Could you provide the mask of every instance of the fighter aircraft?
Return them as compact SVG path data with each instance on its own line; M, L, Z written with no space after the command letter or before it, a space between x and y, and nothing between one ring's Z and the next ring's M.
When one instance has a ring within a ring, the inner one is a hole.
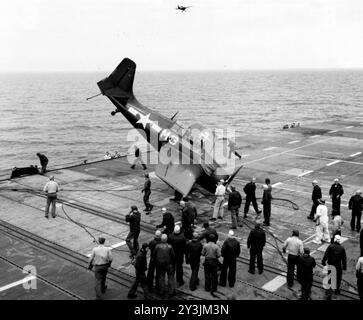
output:
M211 192L215 192L217 182L222 179L227 184L231 182L242 166L236 166L234 162L226 165L225 158L215 155L220 141L226 141L220 138L211 130L198 123L193 124L188 129L174 119L176 114L169 118L141 104L135 97L133 93L133 85L136 68L136 63L126 57L109 76L97 83L102 95L107 96L116 108L110 115L121 113L130 123L133 127L140 130L149 144L158 152L158 157L155 172L157 176L181 195L187 196L194 185L198 185Z
M177 10L181 10L183 12L188 8L192 7L190 6L183 6L177 5L179 6L175 9Z

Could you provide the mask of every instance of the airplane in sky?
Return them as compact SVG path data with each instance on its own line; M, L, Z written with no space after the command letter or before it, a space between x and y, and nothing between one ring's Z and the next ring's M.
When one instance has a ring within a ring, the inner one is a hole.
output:
M150 145L158 152L155 171L157 176L181 195L187 196L193 187L198 185L207 190L214 193L218 182L223 179L226 184L230 183L242 167L242 164L237 166L235 161L228 161L220 151L221 143L227 144L229 139L218 137L215 133L198 122L193 124L187 128L174 119L177 113L170 118L163 115L141 104L135 97L133 93L133 85L136 68L136 63L126 57L109 76L97 83L102 95L107 96L116 108L110 115L122 114L134 128L139 130Z
M182 6L178 5L176 9L177 10L179 10L183 12L188 8L192 7L190 6Z

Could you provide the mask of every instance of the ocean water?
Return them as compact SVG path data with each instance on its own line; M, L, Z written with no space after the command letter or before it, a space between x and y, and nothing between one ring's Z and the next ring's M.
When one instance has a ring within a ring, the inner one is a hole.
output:
M302 124L363 114L363 71L356 70L336 71L328 71L245 71L223 72L137 72L134 85L134 94L141 103L171 117L175 112L179 111L177 118L187 125L199 121L211 128L233 128L240 135L252 135L263 130L267 132L279 130L286 123L298 122ZM107 72L97 73L50 73L0 74L0 169L38 164L37 152L45 153L51 161L48 166L79 163L85 159L92 160L101 159L106 151L113 151L127 152L131 143L126 138L131 125L119 114L112 118L110 113L114 108L110 101L102 95L86 102L86 98L99 92L96 82L107 76Z

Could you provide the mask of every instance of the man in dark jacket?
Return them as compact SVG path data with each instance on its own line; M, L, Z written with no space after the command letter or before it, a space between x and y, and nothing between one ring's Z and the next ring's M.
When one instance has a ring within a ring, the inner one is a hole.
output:
M139 284L140 283L144 292L144 299L148 299L148 291L147 280L145 274L145 273L147 269L147 252L148 244L144 243L139 251L136 256L134 265L135 269L136 278L128 293L128 298L135 298L137 297L136 292L137 289Z
M228 209L231 213L232 229L237 229L237 225L241 227L242 225L239 219L239 208L241 207L242 201L242 197L240 193L236 190L234 186L230 186L231 192L229 193L228 202Z
M202 234L200 235L198 240L201 241L204 239L206 239L206 242L209 242L209 237L212 233L214 235L214 239L216 243L218 240L218 234L216 230L212 227L210 226L208 222L204 222L203 224L204 230Z
M263 224L265 226L270 226L271 206L272 196L271 191L272 193L272 188L271 183L269 178L266 178L265 181L266 184L262 187L264 188L262 200L263 208L264 221Z
M156 271L159 277L159 281L160 295L164 295L166 292L165 277L167 273L168 285L168 289L167 289L169 296L175 295L175 287L174 268L175 254L173 249L171 245L167 243L168 236L164 233L161 237L161 243L156 246L154 250L154 259L156 263Z
M144 212L145 211L149 212L152 210L153 206L153 205L150 204L149 199L151 192L151 181L148 173L146 173L144 174L145 178L144 187L141 192L144 193L143 199L145 206Z
M43 154L39 153L35 154L37 155L40 161L41 167L41 174L42 174L46 173L46 169L48 162L48 158Z
M190 208L189 210L191 210L194 214L194 219L197 219L197 209L195 205L192 201L190 201L188 197L184 197L183 200L184 201L186 206Z
M198 239L198 235L195 231L193 234L193 239L187 243L186 256L186 263L190 264L191 271L191 275L189 285L190 290L192 291L196 290L198 285L199 285L199 280L198 275L200 264L200 260L201 254L203 247L201 243Z
M169 212L168 212L166 208L162 208L163 218L162 223L156 226L158 228L164 228L163 233L164 233L168 236L169 236L173 233L174 229L175 223L173 215Z
M147 274L147 282L150 292L153 288L154 277L155 273L156 265L154 258L154 250L157 244L161 243L161 236L162 234L160 230L155 231L155 235L154 239L149 242L150 256L149 266ZM158 274L156 274L155 279L156 289L158 292L158 287L159 283Z
M259 275L263 273L263 257L262 252L264 247L266 243L266 235L264 231L261 227L260 223L256 223L255 228L256 229L251 230L247 240L247 246L250 250L250 261L248 273L254 274L255 272L255 262L257 256L257 267L259 271Z
M245 185L244 189L243 189L246 195L246 200L244 210L244 218L246 218L248 213L251 202L257 215L261 213L261 210L258 209L255 192L256 190L256 184L255 186L256 179L253 177L250 182Z
M340 215L341 196L345 193L344 192L342 185L340 184L338 179L336 178L330 189L329 194L332 200L332 216L339 215Z
M349 201L349 205L348 206L351 211L352 209L352 216L350 226L351 224L351 229L352 231L357 230L355 231L360 232L361 226L361 220L363 203L363 199L361 195L361 190L357 190L354 196L351 197Z
M343 270L347 270L347 263L346 252L344 248L341 244L341 236L336 235L334 239L334 243L329 245L325 252L324 256L322 260L322 264L324 267L327 263L330 267L331 266L335 267L337 279L335 285L332 282L332 288L335 289L335 294L340 294L340 288ZM330 301L331 298L331 291L329 288L327 297Z
M320 205L319 199L320 201L322 197L322 194L321 189L318 185L318 181L316 180L315 179L312 183L313 187L312 195L312 199L313 203L310 214L307 218L311 220L313 220L316 213L317 206Z
M169 236L171 237L168 237L168 241L170 245L171 245L173 249L175 254L174 267L176 271L176 280L181 287L184 283L183 276L183 267L184 257L186 250L186 240L184 236L181 232L180 228L177 224L174 229L174 233Z
M316 266L316 262L314 258L310 256L310 249L308 248L304 248L304 254L298 257L298 264L300 272L299 272L301 287L301 300L311 300L310 295L311 295L311 291L313 280L313 271Z
M185 238L189 240L192 239L194 221L195 217L195 213L193 209L189 206L186 206L185 201L180 201L181 211L182 215L181 220L182 224L181 226L181 230L184 234Z
M236 279L236 260L240 254L240 242L236 239L232 230L230 230L227 238L222 245L221 254L223 258L222 271L221 270L220 280L219 284L222 286L226 286L227 271L228 269L228 279L229 287L234 287Z
M129 224L130 230L128 235L126 239L126 243L130 251L130 258L134 258L136 256L138 249L139 251L138 237L140 233L140 227L141 215L137 207L133 205L129 214L126 215L126 220ZM133 240L133 244L132 245L131 240Z

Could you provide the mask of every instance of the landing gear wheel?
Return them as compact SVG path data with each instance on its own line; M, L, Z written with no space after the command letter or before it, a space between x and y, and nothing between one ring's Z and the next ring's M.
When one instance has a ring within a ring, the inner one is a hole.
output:
M111 116L115 116L116 112L117 111L111 111Z

